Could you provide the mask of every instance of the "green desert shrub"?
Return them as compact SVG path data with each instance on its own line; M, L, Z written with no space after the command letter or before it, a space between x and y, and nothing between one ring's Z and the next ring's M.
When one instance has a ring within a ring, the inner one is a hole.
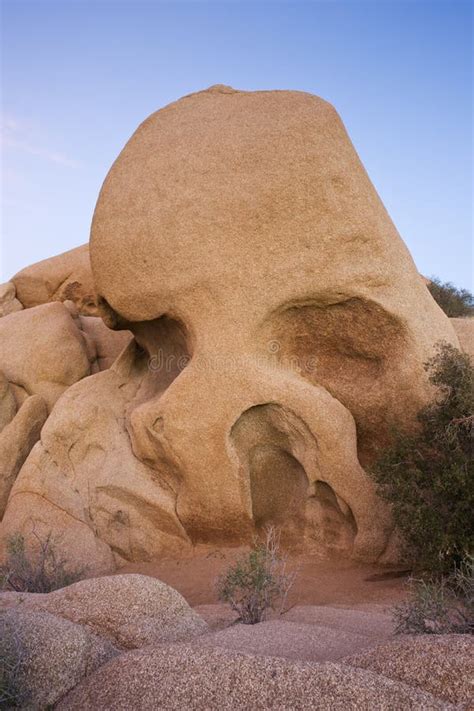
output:
M450 574L429 579L413 579L409 580L410 592L408 600L396 606L393 611L396 633L426 634L440 634L453 633L474 634L474 556L470 555Z
M424 408L419 414L419 429L413 434L394 433L394 443L373 468L372 473L378 485L379 494L390 503L395 523L403 541L405 557L415 569L438 574L449 573L474 551L474 465L473 448L474 414L474 368L468 356L447 343L440 343L434 356L425 366L432 384L438 386L438 396L434 403Z
M449 282L442 283L438 277L432 277L427 286L431 294L435 300L448 317L463 317L474 316L474 297L472 293L465 289L459 289Z
M255 624L264 620L269 609L274 609L279 606L280 611L283 609L287 595L294 581L295 573L287 573L286 568L286 562L280 551L280 537L275 528L271 527L267 530L265 542L255 541L253 549L246 555L237 560L235 564L229 567L217 580L217 591L220 600L229 604L238 615L241 622L245 624Z
M46 593L67 586L83 577L84 571L70 567L58 552L50 533L43 538L36 535L36 549L27 551L24 537L20 534L14 534L8 538L6 545L7 549L5 562L0 567L0 590L6 590L22 592Z

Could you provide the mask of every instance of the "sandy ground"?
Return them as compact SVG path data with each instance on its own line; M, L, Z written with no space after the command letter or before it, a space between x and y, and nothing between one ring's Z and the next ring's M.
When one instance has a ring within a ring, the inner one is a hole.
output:
M293 607L297 605L326 605L383 611L406 596L405 584L407 577L400 569L379 567L374 565L363 565L340 559L326 559L305 555L306 556L288 556L287 570L297 572L295 582L288 596L287 607ZM215 586L216 578L240 555L244 553L245 549L217 549L199 545L191 557L176 559L163 559L147 563L128 564L117 572L128 573L140 573L156 577L179 591L192 607L218 603Z

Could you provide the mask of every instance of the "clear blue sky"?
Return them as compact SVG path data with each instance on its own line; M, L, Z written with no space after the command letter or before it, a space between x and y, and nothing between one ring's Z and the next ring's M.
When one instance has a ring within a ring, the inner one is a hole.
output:
M292 88L319 94L336 106L375 185L422 273L441 277L472 290L472 3L459 0L351 1L184 2L81 0L42 1L3 0L2 127L2 275L4 280L24 266L87 241L94 204L104 176L126 140L148 114L184 94L221 82L242 89Z

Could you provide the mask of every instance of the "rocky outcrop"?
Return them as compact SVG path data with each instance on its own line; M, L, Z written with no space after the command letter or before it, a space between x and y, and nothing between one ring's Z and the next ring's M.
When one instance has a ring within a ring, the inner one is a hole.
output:
M4 372L0 384L0 430L4 417L9 418L8 410L11 399L10 391L14 393L17 401L21 403L28 395L41 394L47 402L50 409L59 397L69 386L88 375L108 368L131 339L131 334L127 331L116 332L109 329L100 318L81 316L73 301L46 303L11 314L0 319L0 369Z
M40 530L61 534L65 554L102 572L122 563L183 552L198 542L243 544L270 523L280 527L285 544L297 549L370 561L397 558L389 510L379 499L365 469L388 443L392 425L410 426L418 410L433 395L423 366L439 339L459 345L452 325L433 300L370 181L334 108L318 97L300 92L240 92L221 85L186 97L150 116L130 139L107 176L95 210L89 247L99 312L109 327L135 336L108 371L96 372L116 358L111 332L82 314L91 289L85 247L25 270L14 278L18 298L27 308L41 300L66 299L65 304L44 304L0 319L0 327L32 330L28 322L47 308L62 325L44 345L45 323L26 342L35 352L15 359L12 332L0 346L0 363L10 383L57 403L12 489L2 525L3 534L27 530L33 517ZM131 336L118 335L122 346Z
M130 559L142 560L168 553L177 554L191 544L177 516L172 491L153 474L148 467L133 454L127 429L126 415L130 400L139 388L140 379L130 371L130 354L126 351L118 363L108 370L81 381L67 390L43 428L40 443L31 454L15 484L1 527L4 536L21 531L27 536L31 528L31 520L35 521L37 531L58 533L64 555L81 567L87 567L90 574L108 571ZM128 347L135 353L135 345Z
M0 593L0 654L3 664L3 690L7 681L22 708L43 708L52 704L59 709L191 709L322 709L468 709L472 671L472 638L464 635L437 635L393 638L389 615L366 610L319 607L296 607L283 616L258 625L240 625L227 619L227 629L211 633L203 619L191 609L178 592L154 578L131 574L84 580L47 594L19 593Z
M49 303L8 314L0 319L0 413L0 519L4 512L9 495L17 475L35 443L39 440L42 427L49 413L60 396L70 385L93 373L109 367L131 338L131 333L110 331L100 318L80 316L75 305L69 301L63 303Z
M20 403L29 395L42 395L50 410L58 398L68 387L90 373L91 369L91 360L88 354L84 337L72 318L67 308L62 303L49 303L5 316L0 319L0 368L14 388L17 399Z

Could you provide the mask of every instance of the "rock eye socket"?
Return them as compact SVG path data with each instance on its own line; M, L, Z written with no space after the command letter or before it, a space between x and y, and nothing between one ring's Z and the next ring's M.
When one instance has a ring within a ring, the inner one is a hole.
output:
M378 439L385 423L387 407L393 382L393 374L401 366L406 345L405 327L402 321L371 300L355 297L336 303L322 303L316 300L292 304L276 311L267 318L262 330L266 344L272 340L280 343L276 355L281 365L297 371L302 377L315 384L322 385L351 411L356 421L362 458L369 457L373 440Z

